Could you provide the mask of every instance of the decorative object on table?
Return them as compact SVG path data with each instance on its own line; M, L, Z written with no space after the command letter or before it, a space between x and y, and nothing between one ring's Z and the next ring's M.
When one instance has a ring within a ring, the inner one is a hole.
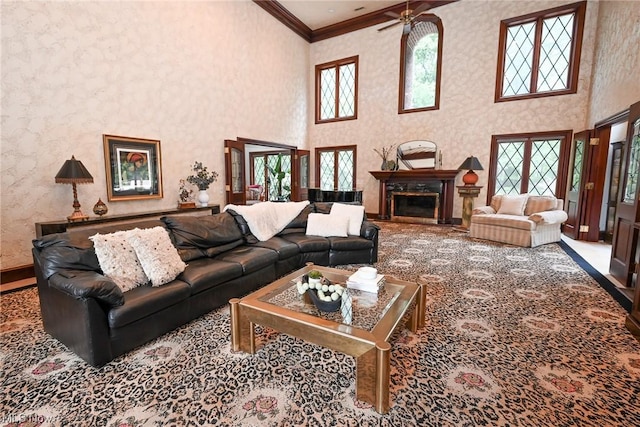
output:
M395 144L391 144L391 145L383 147L380 149L374 148L373 151L377 153L382 159L381 170L397 170L398 166L396 160L389 160L389 156L393 151L395 147Z
M282 153L278 153L276 164L272 167L268 165L268 169L271 176L276 182L276 200L272 201L288 201L290 196L291 187L289 185L283 184L283 180L290 174L290 170L285 170L283 164L283 157Z
M203 166L202 162L198 162L196 161L192 167L194 174L187 176L187 181L192 184L197 186L199 191L197 198L198 204L199 206L204 207L208 206L209 196L206 191L209 188L210 184L216 181L218 176L218 173L214 171L209 172L207 166Z
M484 170L477 158L472 156L468 156L465 160L459 167L458 170L469 170L463 177L463 181L465 185L473 186L477 183L478 179L478 175L473 170Z
M441 152L438 153L437 146L434 142L425 140L414 140L399 144L396 151L398 166L401 169L409 170L418 169L432 169L441 168L442 162Z
M55 177L55 182L58 183L72 184L73 194L74 200L73 204L74 212L66 218L70 221L80 221L87 220L89 217L83 213L80 209L81 206L78 200L76 184L93 183L93 177L84 166L81 161L75 159L73 155L71 159L65 161L65 162Z
M99 199L93 208L93 212L100 217L104 215L108 212L108 208L106 204L99 197Z
M193 199L193 190L187 187L187 182L184 178L179 181L179 194L178 209L189 209L197 207Z
M107 185L108 201L121 201L145 199L157 199L163 197L162 185L160 140L155 140L108 135L103 135L104 151Z
M347 288L354 289L372 293L378 293L384 283L384 275L378 273L376 269L372 267L362 267L349 277L346 282Z
M320 311L329 312L337 311L341 306L341 298L345 290L345 288L338 284L334 284L328 279L324 277L317 270L311 270L308 274L303 276L296 284L298 293L308 295L312 302ZM320 274L320 278L316 275ZM312 273L315 277L312 278Z

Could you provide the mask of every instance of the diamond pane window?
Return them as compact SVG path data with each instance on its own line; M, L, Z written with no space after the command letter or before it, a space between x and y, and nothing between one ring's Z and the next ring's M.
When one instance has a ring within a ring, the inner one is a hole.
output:
M488 189L489 195L510 194L553 195L564 194L566 187L566 175L560 178L559 173L567 170L568 154L565 150L566 141L570 141L571 131L558 133L554 132L531 134L496 136L492 137L491 156L491 162L495 167L495 175L490 178Z
M581 41L587 2L580 2L502 21L500 26L499 71L496 84L496 101L502 101L559 94L577 93Z
M496 176L496 187L495 194L520 194L520 190L522 181L522 165L524 157L524 142L506 142L499 145L498 154Z
M357 119L357 90L358 68L358 57L357 56L319 65L316 66L316 123L343 120Z
M570 185L570 191L578 191L580 186L583 162L584 150L584 141L580 140L576 140L575 154L574 156L575 158L572 173L572 181Z
M252 182L253 184L265 186L265 182L266 170L265 160L264 156L257 156L253 158L253 178Z
M532 141L529 171L529 179L528 193L534 195L554 195L557 183L557 175L559 167L560 148L561 142L558 138L546 140Z
M316 148L316 182L322 190L353 190L355 187L355 162L356 146L348 146L346 147L330 147Z
M401 38L401 62L403 66L400 77L399 113L439 109L439 92L441 64L440 54L442 50L442 24L440 19L434 15L423 15L413 27L412 31Z

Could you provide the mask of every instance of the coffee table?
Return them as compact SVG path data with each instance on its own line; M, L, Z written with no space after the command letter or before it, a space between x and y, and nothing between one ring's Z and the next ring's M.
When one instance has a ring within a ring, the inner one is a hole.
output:
M356 357L356 399L372 404L378 413L385 413L389 410L390 350L389 338L405 316L409 315L407 326L413 333L425 325L426 286L401 280L386 276L384 285L378 294L348 289L351 302L351 315L343 316L343 310L331 313L320 312L306 296L298 293L295 283L310 270L316 269L334 283L345 284L346 280L353 272L310 264L240 299L236 298L230 300L231 320L231 343L233 351L241 351L253 354L256 350L254 331L254 324L269 327L277 331Z

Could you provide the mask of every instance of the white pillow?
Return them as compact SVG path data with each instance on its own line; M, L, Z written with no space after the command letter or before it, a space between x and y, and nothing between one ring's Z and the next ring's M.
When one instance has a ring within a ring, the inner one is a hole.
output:
M310 213L308 216L306 235L329 237L333 236L340 237L348 237L349 217L344 216L314 213Z
M350 205L337 203L333 203L330 213L332 215L345 216L349 218L348 235L354 235L359 236L364 216L365 211L364 206L360 205Z
M107 234L96 234L88 238L93 241L95 251L101 268L104 274L115 282L118 287L124 292L143 284L148 283L148 279L137 257L136 252L129 242L129 237L134 235L141 230L135 229L123 231Z
M520 215L520 216L524 215L524 212L528 197L528 194L522 195L504 195L501 200L501 204L497 213L499 214Z
M176 248L172 243L167 230L162 227L158 226L152 228L140 230L135 234L129 237L129 241L135 250L144 271L154 287L160 286L174 280L179 274L185 270L186 265L181 259Z

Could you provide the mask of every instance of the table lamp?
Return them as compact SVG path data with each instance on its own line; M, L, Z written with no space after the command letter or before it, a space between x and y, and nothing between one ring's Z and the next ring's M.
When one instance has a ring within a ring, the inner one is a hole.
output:
M66 218L70 221L81 221L90 218L80 210L81 205L80 204L77 197L77 193L76 184L89 183L93 183L93 178L92 176L80 161L76 160L73 154L71 159L66 161L55 177L55 183L61 183L72 184L74 201L73 204L74 212Z
M471 156L466 158L464 162L459 166L458 170L469 170L462 178L465 185L470 186L474 186L477 182L479 177L473 170L484 170L479 161L476 157Z

